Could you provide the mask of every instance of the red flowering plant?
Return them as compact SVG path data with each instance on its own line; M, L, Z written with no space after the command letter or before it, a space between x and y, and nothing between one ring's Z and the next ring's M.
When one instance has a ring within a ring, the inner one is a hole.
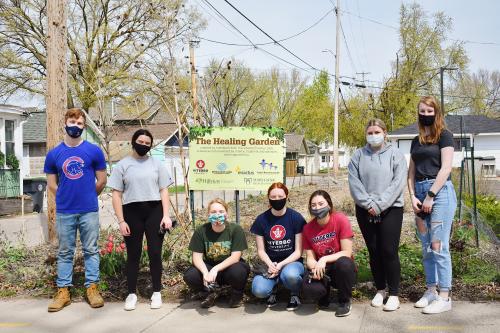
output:
M122 273L126 263L126 248L125 244L121 238L117 237L110 233L109 233L103 246L100 250L100 271L101 275L106 276L112 276L116 277Z

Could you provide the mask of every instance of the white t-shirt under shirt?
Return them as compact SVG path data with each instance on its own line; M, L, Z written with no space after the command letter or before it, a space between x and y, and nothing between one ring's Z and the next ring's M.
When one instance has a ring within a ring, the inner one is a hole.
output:
M150 201L160 201L160 190L168 187L172 182L170 175L164 163L151 157L144 159L136 159L128 155L116 164L113 169L107 185L116 190L123 192L122 200L124 205L128 203Z

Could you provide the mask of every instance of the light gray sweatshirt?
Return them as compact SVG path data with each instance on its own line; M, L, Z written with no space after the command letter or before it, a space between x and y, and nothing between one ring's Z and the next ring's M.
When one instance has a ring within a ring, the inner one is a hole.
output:
M349 175L348 178L351 195L357 205L367 210L373 208L378 215L390 207L403 207L404 203L404 189L407 177L407 164L404 155L396 148L389 144L385 143L383 147L377 152L373 152L368 144L366 146L355 151L348 166Z

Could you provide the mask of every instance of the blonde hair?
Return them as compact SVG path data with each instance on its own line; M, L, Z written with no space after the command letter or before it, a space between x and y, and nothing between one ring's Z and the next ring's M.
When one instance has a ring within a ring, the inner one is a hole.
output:
M443 114L437 101L433 96L422 96L417 106L417 118L419 114L419 106L421 103L430 107L434 109L435 116L435 120L432 126L430 126L430 134L426 136L425 127L417 120L419 131L419 140L420 144L436 144L439 140L442 132L446 127L446 126Z
M229 207L228 205L223 199L219 198L215 198L208 203L207 208L207 212L210 213L210 209L212 205L212 204L217 203L221 205L225 208L226 212L229 213Z
M381 119L377 118L372 118L374 119L369 120L365 128L365 133L369 127L372 126L377 126L381 128L384 132L387 132L387 128L386 125Z

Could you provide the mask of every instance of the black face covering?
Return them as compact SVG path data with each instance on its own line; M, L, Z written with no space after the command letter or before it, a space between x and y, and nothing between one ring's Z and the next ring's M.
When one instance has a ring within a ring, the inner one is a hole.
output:
M419 121L421 125L426 126L431 126L434 124L435 120L435 115L423 115L419 114Z
M133 142L132 145L134 149L137 153L139 156L143 156L147 154L150 151L151 147L146 145L138 144L137 142Z
M274 200L269 199L269 202L272 208L278 211L284 208L286 204L286 198L282 199Z

